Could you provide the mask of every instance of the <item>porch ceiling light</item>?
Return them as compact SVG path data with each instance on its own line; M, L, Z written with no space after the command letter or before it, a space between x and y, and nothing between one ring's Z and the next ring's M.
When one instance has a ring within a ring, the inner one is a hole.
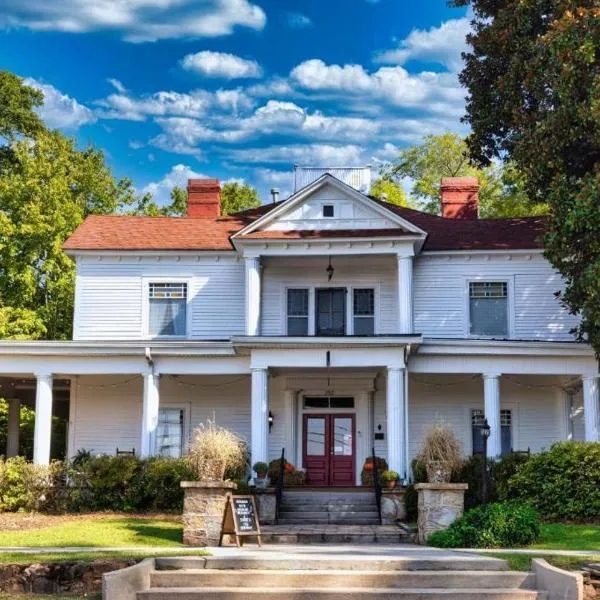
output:
M326 271L328 276L328 281L331 281L333 277L334 273L334 268L331 263L331 257L329 257L329 263L327 269L326 267Z

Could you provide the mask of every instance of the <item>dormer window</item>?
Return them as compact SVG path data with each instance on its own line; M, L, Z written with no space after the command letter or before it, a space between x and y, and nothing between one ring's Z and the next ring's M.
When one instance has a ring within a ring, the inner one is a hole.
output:
M334 206L330 204L325 204L327 205L323 205L323 217L328 218L333 218L334 216Z

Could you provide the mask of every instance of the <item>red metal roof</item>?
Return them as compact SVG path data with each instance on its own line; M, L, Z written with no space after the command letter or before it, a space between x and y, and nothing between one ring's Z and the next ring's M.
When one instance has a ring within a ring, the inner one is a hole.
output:
M273 209L278 203L247 210L230 217L197 218L179 217L144 217L115 215L105 216L89 216L65 242L64 248L68 250L207 250L232 250L231 236L261 216ZM542 247L541 238L545 229L545 218L539 217L500 219L450 219L374 200L428 233L424 247L427 251L536 249ZM252 239L293 239L339 237L373 237L405 235L397 230L381 229L377 230L277 231L254 232L244 237Z

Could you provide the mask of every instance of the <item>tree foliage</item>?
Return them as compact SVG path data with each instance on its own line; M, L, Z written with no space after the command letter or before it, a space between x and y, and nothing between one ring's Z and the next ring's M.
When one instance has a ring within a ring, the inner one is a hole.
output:
M455 5L472 5L474 33L467 38L472 48L465 56L466 66L459 78L469 91L466 119L474 131L467 141L472 155L482 166L497 158L509 158L526 176L528 197L534 202L546 202L550 208L549 229L545 240L546 256L565 278L566 288L561 297L571 312L582 315L579 336L587 338L600 355L600 9L597 0L533 0L515 3L508 0L456 0Z
M384 199L388 202L400 206L407 206L408 204L404 189L397 183L389 178L379 177L372 184L369 194L372 197L379 199Z
M481 168L471 165L468 144L454 132L440 135L427 135L421 144L402 150L397 159L385 167L382 173L384 179L394 182L406 180L413 182L411 197L412 203L428 212L439 214L441 209L441 178L446 177L472 176L478 178L480 183L480 216L488 218L526 216L543 213L545 209L543 204L536 205L529 202L525 193L523 179L513 164L496 164Z
M221 215L229 215L251 208L259 207L261 203L257 190L248 184L241 184L237 182L228 182L223 185L221 191Z

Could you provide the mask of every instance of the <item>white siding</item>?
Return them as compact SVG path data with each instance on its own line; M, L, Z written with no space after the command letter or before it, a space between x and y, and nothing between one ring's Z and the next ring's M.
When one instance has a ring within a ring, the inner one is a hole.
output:
M466 337L468 332L468 280L492 281L499 280L508 281L510 324L510 338L517 339L573 340L573 336L568 332L578 323L577 319L562 308L554 293L562 289L561 278L540 254L524 255L503 255L462 254L442 256L421 256L416 259L414 273L414 309L415 331L429 337L443 338Z
M266 262L263 271L262 300L262 317L261 326L263 335L286 335L286 288L291 287L373 287L375 291L375 326L377 334L393 334L398 332L397 301L397 270L396 259L389 257L332 257L332 264L335 270L332 281L327 280L326 268L328 264L328 257L306 259L272 259Z
M101 258L80 257L77 262L77 308L75 314L74 339L141 339L144 334L145 283L153 278L164 281L170 278L188 281L190 337L197 339L220 339L244 332L244 270L242 262L235 256L199 256L195 257L168 258L144 257Z

